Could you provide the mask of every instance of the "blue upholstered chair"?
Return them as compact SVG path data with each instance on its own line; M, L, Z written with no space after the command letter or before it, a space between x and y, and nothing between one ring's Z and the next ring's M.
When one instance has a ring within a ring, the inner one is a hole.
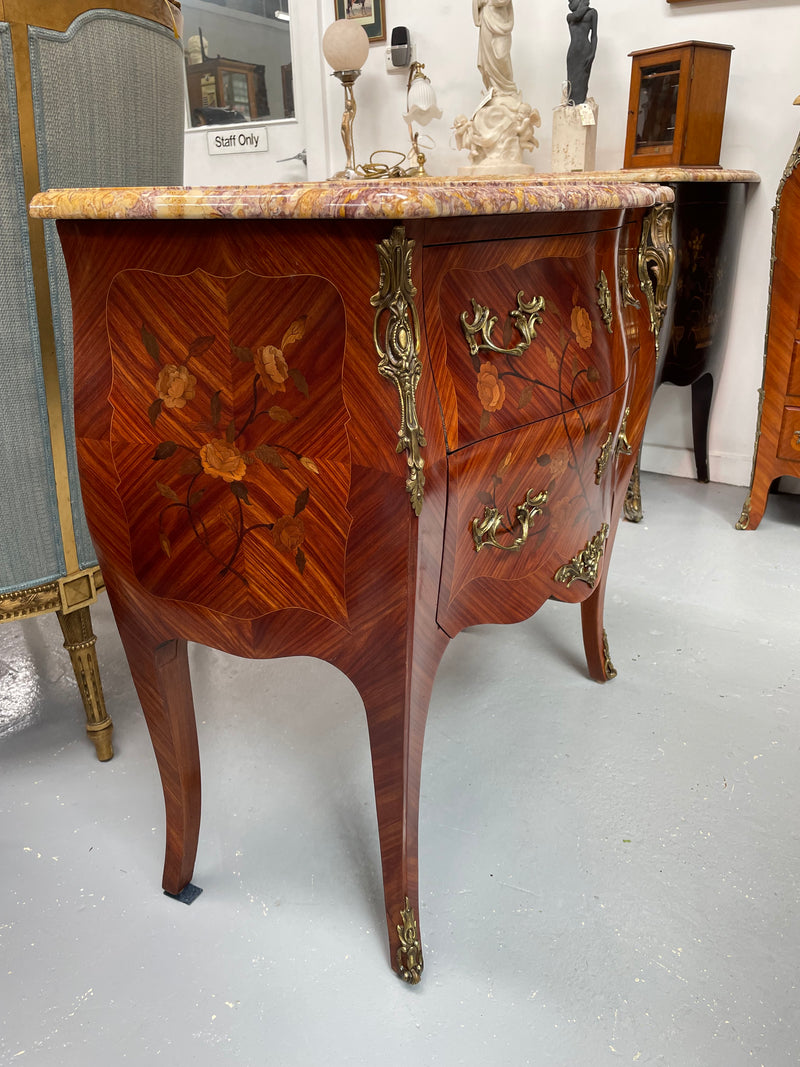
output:
M102 8L82 0L0 0L0 397L0 623L56 611L86 710L87 728L101 760L112 757L111 722L105 707L89 610L103 584L83 514L76 465L72 408L72 329L68 282L54 226L28 219L27 203L40 188L182 184L184 106L183 63L179 11L170 0L109 0Z

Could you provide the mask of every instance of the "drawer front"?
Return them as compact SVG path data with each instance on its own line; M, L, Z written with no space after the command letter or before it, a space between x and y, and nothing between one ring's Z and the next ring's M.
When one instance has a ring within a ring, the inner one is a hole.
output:
M461 450L448 457L450 483L438 623L451 636L469 624L518 621L531 615L549 597L576 602L589 595L600 572L582 571L579 556L587 549L584 563L602 545L610 518L616 478L616 456L623 445L627 390L623 388L593 404Z
M516 240L430 249L425 270L426 318L430 348L436 355L434 371L441 394L453 398L452 408L446 412L449 451L590 403L614 391L627 379L627 362L617 300L617 230L600 233ZM446 367L439 361L441 352L446 353Z
M779 458L796 462L800 462L800 407L786 407L784 410L778 447L778 454Z
M787 391L787 395L800 397L800 321L795 332Z

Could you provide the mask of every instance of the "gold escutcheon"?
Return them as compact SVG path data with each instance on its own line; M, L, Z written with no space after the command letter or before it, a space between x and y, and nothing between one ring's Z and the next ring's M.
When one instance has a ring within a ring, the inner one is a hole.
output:
M613 313L611 303L611 296L606 273L601 269L599 281L595 284L599 294L597 302L600 309L603 320L609 333L613 333Z
M613 432L609 431L607 438L601 447L600 454L596 462L595 471L595 484L600 485L604 473L606 469L613 450Z
M609 527L608 523L603 523L599 531L588 541L586 545L571 561L559 568L555 575L555 580L565 584L569 588L574 581L578 580L584 582L592 589L596 583L605 543L609 532Z
M654 206L644 218L638 257L637 268L641 289L645 295L650 315L650 328L654 335L657 352L659 344L659 335L668 304L668 294L674 271L675 251L672 242L673 209L671 205L661 204Z
M374 345L379 359L378 368L381 375L395 383L399 394L401 419L397 452L406 452L408 473L406 485L414 512L418 517L422 509L425 480L421 450L426 444L425 433L419 424L416 407L416 390L421 374L419 351L420 326L414 299L417 291L411 280L411 260L415 242L407 240L403 226L396 226L390 237L377 246L380 268L379 290L370 300L376 309L373 328ZM385 312L388 317L382 336L380 331Z

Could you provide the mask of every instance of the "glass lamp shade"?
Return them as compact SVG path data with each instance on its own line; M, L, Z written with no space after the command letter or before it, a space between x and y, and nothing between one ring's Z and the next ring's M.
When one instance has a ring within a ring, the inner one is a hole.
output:
M334 22L328 27L323 36L322 45L323 53L328 64L335 71L360 70L369 55L369 39L362 25L353 21L342 19Z
M407 103L408 111L403 117L408 124L415 123L426 126L432 119L442 118L442 111L437 105L435 93L429 79L422 73L421 64L415 64L415 68L412 72L407 94Z

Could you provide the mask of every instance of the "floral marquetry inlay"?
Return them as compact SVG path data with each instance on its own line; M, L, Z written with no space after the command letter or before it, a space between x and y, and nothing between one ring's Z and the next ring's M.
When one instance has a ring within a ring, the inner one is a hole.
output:
M335 619L344 613L343 558L349 520L340 487L349 481L349 454L344 428L346 413L335 368L341 361L345 327L340 299L332 285L316 277L264 278L247 273L233 278L216 278L201 271L175 278L131 270L116 277L109 302L114 375L110 399L114 410L111 443L122 498L134 538L134 566L142 584L153 593L212 606L225 604L227 612L250 618L284 606L321 606ZM174 333L162 327L170 303L191 309ZM331 350L331 359L319 365L320 348Z

